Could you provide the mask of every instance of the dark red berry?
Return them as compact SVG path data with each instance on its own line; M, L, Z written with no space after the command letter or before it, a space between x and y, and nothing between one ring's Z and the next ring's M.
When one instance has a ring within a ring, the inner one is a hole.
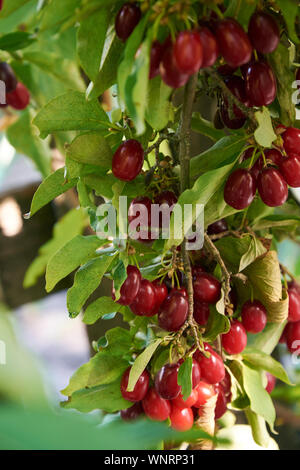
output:
M201 370L201 376L204 381L210 384L215 384L220 382L224 379L225 375L225 369L223 361L221 357L205 342L204 348L205 352L209 354L209 358L199 351L196 352L194 356L199 363Z
M251 175L254 177L255 181L257 181L257 179L261 171L264 167L264 161L262 157L259 157L256 161L255 163L250 170Z
M243 127L246 121L246 117L243 117L239 118L235 116L234 117L230 117L229 107L228 107L224 101L222 101L221 104L220 108L220 112L223 124L229 129L235 130L240 129Z
M150 388L146 396L143 400L142 403L145 414L151 419L157 421L165 421L170 415L171 410L171 406L168 400L163 399L157 392L154 388Z
M271 374L268 372L266 372L267 379L267 383L266 390L269 394L272 392L275 387L276 383L276 377L275 377Z
M247 207L253 202L255 196L256 190L256 184L255 180L250 171L243 169L238 169L231 174L228 179L225 186L224 193L224 198L226 203L236 209L239 210L245 209Z
M167 297L163 303L160 309L158 316L158 323L161 328L167 331L178 331L185 322L187 318L188 312L188 301L181 293L174 290Z
M263 54L267 54L273 52L277 47L279 43L280 38L280 34L279 27L276 21L270 14L261 11L253 14L250 20L248 30L248 34L252 43L253 47L259 52Z
M130 366L124 373L122 377L120 388L121 388L121 393L124 399L133 402L137 402L141 401L145 397L148 390L149 384L149 373L145 370L140 376L132 392L127 391L128 381L131 368Z
M280 206L285 203L288 197L288 187L281 174L277 169L273 168L265 168L259 175L257 181L257 185L259 194L261 198L266 205L271 207L275 207Z
M126 181L132 181L137 177L141 170L143 165L144 159L144 152L142 147L140 143L134 139L130 139L121 144L115 153L113 157L112 164L112 170L115 177L121 180Z
M299 357L300 355L300 322L290 323L287 325L286 336L286 340L287 346L289 350L292 354L294 353L298 354Z
M279 169L281 173L288 185L294 188L296 188L300 187L300 158L295 155L287 158L283 158L280 163Z
M294 289L289 287L288 291L289 297L289 308L288 321L291 322L296 322L300 321L300 296L298 292Z
M199 273L200 274L201 274L205 272L205 270L202 266L198 265L194 265L196 266L192 266L192 272L193 280L195 280L195 279Z
M221 285L219 281L215 277L208 273L199 273L196 277L193 283L194 289L194 295L196 299L202 302L206 302L210 304L215 304L219 300L221 292Z
M223 389L224 393L228 400L231 398L231 379L230 375L226 369L225 371L225 375L223 379L220 383L220 385Z
M221 54L229 66L234 68L242 65L250 61L252 53L252 45L247 35L239 23L233 19L229 18L221 21L216 25L216 37Z
M189 79L189 75L181 72L178 67L174 55L173 50L173 46L169 46L164 52L162 60L160 64L160 74L162 79L166 84L172 88L179 88L185 85Z
M193 315L195 320L200 326L204 326L207 324L210 313L209 304L205 302L201 302L196 299L195 298L194 305L194 310Z
M131 203L128 210L128 221L130 225L129 230L129 234L131 238L134 238L139 241L152 241L151 230L151 211L152 203L151 199L146 196L142 196L134 199ZM136 232L133 237L132 231Z
M246 87L247 95L252 105L257 107L266 106L270 105L276 98L277 88L276 79L274 73L272 69L267 63L263 62L257 62L249 66L247 73L246 82Z
M266 160L272 164L273 164L278 167L280 166L281 162L283 159L284 158L282 154L279 150L275 149L269 149L264 152ZM261 160L263 160L261 156Z
M264 306L259 301L255 300L253 302L249 301L244 304L242 308L241 314L242 318L242 323L245 329L250 333L255 334L261 332L265 328L267 321L267 312Z
M141 283L141 276L140 272L137 267L130 265L127 268L127 277L120 290L120 298L118 301L119 304L124 305L130 305L133 301L139 291ZM113 288L113 299L114 297L114 286Z
M180 365L178 364L167 364L161 368L157 373L155 379L155 387L158 393L162 398L170 400L178 397L181 392L181 386L179 386L177 381L178 377L178 373Z
M30 101L30 95L28 90L25 85L19 82L16 87L12 92L8 93L7 94L6 98L7 104L18 110L23 110L29 105Z
M245 348L247 344L247 336L246 331L243 325L238 321L233 321L230 328L229 332L222 335L222 345L226 352L231 355L240 354Z
M219 66L217 70L220 75L224 77L229 77L233 75L237 69L237 67L231 67L227 64L225 64L220 66Z
M183 400L183 397L181 393L179 396L172 400L171 404L173 407L173 405L179 408L187 408L191 407L197 402L198 396L197 390L198 389L194 388L191 393L191 395L186 399L188 400Z
M6 93L9 93L16 89L17 85L17 79L10 65L5 62L1 62L0 65L0 80L4 82L5 84L6 89Z
M175 42L173 51L176 63L178 68L182 73L190 75L197 73L202 65L203 59L203 49L200 34L196 31L181 31L177 37Z
M151 316L155 315L154 309L155 303L155 289L150 281L143 279L140 284L140 288L134 300L130 305L131 310L135 315L142 316Z
M234 105L231 107L226 96L224 94L223 98L223 102L221 106L221 116L224 123L228 128L233 129L239 129L244 125L246 121L246 117L244 113L240 109L238 106ZM245 82L241 77L233 76L226 79L225 80L226 85L234 96L242 103L246 106L249 106L249 101L246 94Z
M158 222L160 228L169 228L170 220L170 214L171 214L175 204L176 204L178 200L176 196L173 191L163 191L155 198L154 203L160 206L160 211L159 215ZM156 226L157 225L157 221L155 221L154 225Z
M141 402L137 402L132 406L131 407L124 410L121 410L120 414L121 418L125 421L133 421L139 418L143 413L143 408L141 404Z
M214 224L209 225L207 229L207 233L210 235L219 234L224 232L228 230L228 226L226 220L224 219L222 219L218 221L213 223Z
M190 430L192 428L194 420L194 416L191 408L185 408L177 407L172 405L172 407L170 415L171 427L176 430L181 432Z
M151 48L150 59L150 63L149 78L151 79L159 75L159 69L160 63L162 59L164 51L164 45L159 42L158 40L154 41Z
M201 381L196 388L198 395L197 402L193 405L195 408L199 408L206 404L207 401L215 395L215 392L212 386L203 381Z
M215 412L215 418L216 420L219 419L226 413L227 409L227 400L224 392L222 387L218 385L216 385L215 388L216 393L218 394L216 403Z
M172 292L177 292L184 296L187 300L188 298L188 294L187 289L183 287L179 288L180 287L174 287L176 288L172 289Z
M218 57L219 52L219 48L215 37L209 28L205 27L205 26L200 28L198 32L201 40L202 45L203 55L202 68L210 67L214 65Z
M286 129L286 130L282 135L284 148L287 154L290 155L300 155L300 129L290 127Z
M121 8L118 13L115 20L115 28L117 36L124 42L131 34L136 26L139 22L141 17L141 10L136 4L132 3L125 3Z
M168 294L168 290L165 284L163 282L162 284L160 280L156 280L152 282L155 292L155 305L153 309L153 312L158 313L159 309L163 302L166 298Z

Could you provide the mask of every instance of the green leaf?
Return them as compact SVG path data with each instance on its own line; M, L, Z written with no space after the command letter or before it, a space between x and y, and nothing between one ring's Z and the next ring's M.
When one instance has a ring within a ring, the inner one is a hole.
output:
M287 214L288 215L277 214L273 214L266 217L261 218L253 223L252 227L254 231L264 230L266 229L273 228L286 230L287 227L294 227L295 229L299 226L300 222L300 217Z
M243 237L239 238L231 236L225 237L216 242L216 245L221 254L226 264L231 271L236 273L243 270L252 263L259 257L266 253L267 251L259 240L255 238L250 235L244 235Z
M289 36L292 41L297 44L299 43L299 39L296 30L296 21L298 13L298 2L297 2L293 0L276 0L276 2L279 6L288 28Z
M45 138L48 134L59 131L80 130L88 131L89 130L95 130L103 128L109 128L111 125L106 114L97 100L86 101L84 94L77 91L71 91L55 98L51 101L39 111L32 123L40 129L41 138Z
M50 29L59 25L65 21L74 14L75 10L80 6L81 0L64 0L63 2L60 0L51 0L45 7L42 11L42 16L40 24L41 31L45 31L46 29Z
M147 366L151 358L156 350L163 340L161 337L149 345L136 359L130 371L128 385L127 390L132 392L140 376L143 372Z
M120 290L127 277L127 272L128 260L127 256L121 256L121 253L119 261L114 268L112 272L112 276L114 284L115 296L116 300L119 300L120 296Z
M58 282L67 276L72 272L80 265L85 262L90 258L94 257L98 247L108 242L105 240L101 240L96 236L86 236L78 235L63 246L60 250L55 253L48 263L46 273L46 289L48 293L53 289Z
M285 370L281 364L268 354L255 348L247 347L243 352L243 359L250 364L256 368L267 371L282 381L290 385L292 385Z
M208 137L212 140L214 141L218 141L226 136L225 132L222 130L216 129L213 125L211 121L209 121L202 117L200 113L196 112L193 115L191 123L191 129L195 132L199 133Z
M266 249L260 241L255 237L250 237L250 242L249 247L247 251L241 258L240 262L239 271L243 271L246 267L253 263L256 259L262 256L266 253Z
M149 81L149 85L147 105L145 115L146 120L150 126L154 129L159 131L163 129L167 126L168 122L172 120L173 116L173 107L170 101L170 97L172 93L172 89L163 82L159 76Z
M122 313L123 307L119 304L113 301L111 297L101 297L95 301L88 306L84 313L83 322L89 325L94 324L98 320L105 315L113 314L118 312Z
M112 151L107 141L103 136L96 133L88 133L81 135L77 136L73 141L67 148L67 156L72 159L80 163L94 165L98 165L105 168L111 168L112 156L113 156Z
M255 112L255 116L258 123L258 128L255 130L254 135L256 142L263 147L269 148L272 147L272 143L277 139L277 137L274 131L271 117L268 108L264 107L263 106L262 110Z
M245 410L245 412L249 425L251 426L253 438L256 443L261 446L267 448L269 444L270 440L270 437L266 427L266 423L264 419L260 416L252 411L248 409L249 410Z
M94 258L79 268L75 275L74 285L68 290L67 299L67 305L69 313L73 317L77 316L80 312L85 303L90 296L97 288L100 284L104 275L108 270L113 261L114 256L107 256L103 255L98 258Z
M106 332L105 337L107 341L107 345L105 347L105 351L109 352L110 355L117 357L122 357L127 356L131 349L133 340L132 335L130 331L120 327L115 327ZM127 309L124 306L123 309Z
M191 357L189 357L182 363L179 369L178 374L177 383L182 387L181 389L181 393L183 397L183 400L187 400L187 398L191 395L192 389L192 369L193 361Z
M59 169L47 177L41 184L38 188L34 195L31 205L30 212L30 217L32 217L35 213L54 199L58 196L64 193L76 185L76 180L74 179L67 182L65 180L64 173L65 171L63 167Z
M24 6L25 4L30 2L32 0L22 0L6 1L4 0L2 9L0 13L0 19L3 19L7 17L13 13L17 10Z
M269 355L271 355L273 351L278 344L280 338L287 322L280 323L267 323L265 329L261 333L248 337L248 345L253 348Z
M210 342L215 341L220 334L229 332L230 326L230 322L227 316L223 314L218 312L215 307L210 307L210 314L204 336L205 341L209 341Z
M14 32L4 35L0 38L0 49L2 50L11 51L9 52L20 50L25 48L32 44L32 43L36 41L36 39L32 34L22 31L17 31L19 32Z

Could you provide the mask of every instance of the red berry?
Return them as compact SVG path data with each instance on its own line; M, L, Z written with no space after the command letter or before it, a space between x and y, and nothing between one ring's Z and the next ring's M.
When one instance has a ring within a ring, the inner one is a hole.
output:
M247 344L247 336L246 331L243 325L238 321L233 321L230 328L229 332L222 335L222 345L226 352L231 355L240 354L245 348Z
M159 75L159 69L160 63L162 59L164 51L164 45L159 42L158 40L154 41L151 48L150 59L150 63L149 78L151 79Z
M193 315L195 320L200 326L204 326L207 324L210 313L209 304L205 302L201 302L196 299L195 298L194 305L194 310Z
M184 296L187 300L188 298L188 294L187 289L183 287L179 288L175 287L176 288L172 289L172 292L177 292Z
M216 36L220 51L228 65L233 68L238 67L250 61L252 53L252 46L247 35L239 23L233 19L229 18L221 21L216 25Z
M198 265L194 266L192 266L192 272L193 280L195 280L198 274L201 274L205 272L204 268L202 266Z
M295 289L291 288L288 290L289 298L289 308L288 321L291 322L296 322L300 321L300 295Z
M179 88L185 85L189 79L189 75L184 73L180 71L175 60L173 49L172 45L165 50L162 60L160 64L160 74L162 79L166 84L172 88Z
M173 207L177 202L178 200L176 196L173 191L162 191L155 199L155 204L159 204L160 205L165 204L169 206L169 207Z
M190 396L189 396L185 402L181 393L177 398L173 399L171 404L179 408L187 408L192 407L197 401L198 397L197 388L193 389Z
M177 363L178 364L167 364L160 369L157 373L155 379L155 387L158 393L162 398L171 400L178 397L181 392L181 386L179 386L177 381L179 368L181 366Z
M151 316L155 315L154 309L155 303L155 289L150 281L143 279L140 284L140 288L134 300L130 305L131 310L135 315L142 316Z
M285 203L288 197L288 187L281 174L277 169L273 168L267 168L262 170L258 177L257 182L258 191L261 198L266 205L271 207L275 207L280 206Z
M198 398L196 403L194 405L195 408L199 408L206 404L207 401L215 395L215 391L214 391L213 387L205 382L201 381L196 388L198 394Z
M275 149L269 149L264 152L266 160L278 167L279 167L281 163L284 158L282 154L279 150ZM263 160L261 156L261 160Z
M124 399L133 402L137 402L141 401L145 397L148 390L149 384L149 374L146 369L140 376L132 392L127 391L130 370L132 370L130 366L124 373L122 377L120 388L121 388L121 393Z
M140 272L137 267L130 265L127 268L127 277L120 290L120 298L118 301L119 304L124 305L130 305L133 301L139 291L141 283L141 276ZM112 296L114 300L114 286Z
M289 127L282 135L284 148L287 154L289 155L291 154L300 155L300 129Z
M141 403L142 402L138 402L131 406L131 407L124 410L121 410L120 414L121 418L125 421L133 421L139 418L143 413L143 409Z
M298 357L300 354L300 322L290 323L287 325L286 336L287 347L291 353L298 353Z
M276 79L274 73L272 69L267 63L263 62L257 62L251 65L250 65L247 71L246 82L246 87L247 95L252 105L258 107L270 105L274 101L276 97L277 89Z
M207 233L210 235L219 234L224 232L228 230L228 226L226 220L224 219L222 219L218 221L213 223L214 224L209 225L207 229Z
M176 63L178 68L182 73L190 75L197 73L202 65L203 59L203 49L200 34L196 31L184 31L180 32L176 39L173 51Z
M153 309L153 312L158 313L158 311L161 305L166 298L168 294L168 290L165 284L163 282L162 284L160 280L156 280L152 282L155 292L155 305Z
M30 101L30 95L28 89L23 84L19 82L16 87L12 92L8 93L7 94L6 98L7 104L18 110L23 110L29 105Z
M250 20L248 30L248 34L252 43L253 47L259 52L263 54L267 54L273 52L277 47L279 43L280 38L280 34L279 27L277 23L273 17L267 13L259 11L253 14Z
M243 169L238 169L231 174L228 179L225 186L224 193L224 198L226 203L236 209L239 210L245 209L247 207L252 203L255 196L256 190L256 183L254 178L250 171Z
M165 421L170 415L171 410L171 406L168 400L163 399L157 392L154 388L150 388L146 396L143 400L142 403L145 414L151 419L157 421Z
M275 387L276 383L276 377L275 377L271 374L268 372L266 372L267 379L267 383L266 390L269 394L272 392Z
M221 285L219 281L215 277L210 274L206 273L199 273L196 277L193 283L194 289L194 295L196 299L202 302L206 302L210 304L215 304L219 300L221 292Z
M174 406L172 406L170 417L171 425L172 428L176 430L181 432L190 430L192 428L194 420L194 416L191 408L182 408Z
M227 64L223 64L225 65L219 66L217 70L220 75L224 77L229 77L233 75L237 69L237 67L231 67Z
M178 200L174 192L170 191L163 191L155 198L154 203L160 206L160 211L158 220L158 224L160 228L169 228L170 219L170 215L172 211L174 206L177 202ZM155 225L157 225L157 223L155 220Z
M195 357L200 365L201 371L201 375L203 380L210 384L215 384L220 382L224 379L225 375L225 369L223 361L221 357L205 342L204 349L211 356L207 357L199 351L195 352Z
M1 62L0 65L0 80L4 82L5 84L6 89L6 93L9 93L16 89L17 85L17 79L10 65L5 62Z
M223 379L220 383L220 385L223 389L224 393L228 400L231 398L231 379L230 375L226 369L225 371L225 375Z
M267 312L264 306L259 301L255 300L253 302L249 301L243 305L241 314L242 318L242 323L245 329L250 333L255 334L261 332L265 328L267 321Z
M217 398L215 410L215 418L216 420L219 419L226 413L227 409L227 400L224 392L222 387L220 386L215 386L215 390L218 395Z
M200 28L198 32L201 40L202 45L203 55L202 68L210 67L214 65L218 57L219 51L218 45L215 37L210 30L210 29L204 26Z
M142 196L134 199L131 203L128 210L128 221L130 225L129 230L129 235L134 238L130 230L134 230L138 236L137 241L151 241L151 211L152 203L151 199L146 196Z
M158 323L161 328L167 331L178 331L186 321L188 314L188 301L181 293L174 290L167 297L163 303L160 309L158 316Z
M132 181L137 177L141 170L143 165L144 159L144 152L142 147L140 143L136 140L130 139L121 144L115 153L113 157L112 164L112 170L115 177L121 180L126 181Z
M283 158L280 163L279 169L281 173L288 185L294 188L296 188L300 187L300 158L299 158L295 155L294 155L287 158Z
M141 10L136 4L132 3L125 3L121 8L118 13L115 20L115 28L117 36L123 41L124 41L129 37L140 20L141 16Z
M251 174L254 178L256 182L259 175L259 174L264 167L264 161L262 157L259 157L256 161L254 165L252 167L250 171Z
M201 369L199 363L194 359L193 358L192 369L192 386L193 390L200 382L201 378Z
M232 110L226 96L224 94L223 99L220 111L221 111L221 116L224 123L228 128L233 129L238 129L242 127L246 122L246 118L245 114L241 111L239 107L233 104ZM242 103L247 106L249 106L249 101L246 94L245 81L240 77L236 76L232 76L224 80L227 86L227 87L236 98ZM229 114L233 114L233 117Z

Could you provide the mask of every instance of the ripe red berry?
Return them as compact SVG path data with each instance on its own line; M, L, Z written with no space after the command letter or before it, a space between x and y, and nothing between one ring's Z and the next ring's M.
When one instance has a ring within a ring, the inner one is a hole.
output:
M216 36L221 54L229 66L234 68L242 65L250 61L252 53L252 45L247 35L239 23L233 19L229 18L221 21L216 25Z
M276 98L277 88L276 78L272 69L267 63L263 62L257 62L251 65L250 65L247 71L246 82L246 87L247 95L252 105L258 107L270 105Z
M266 372L267 379L267 383L266 390L269 394L272 392L275 387L276 383L276 377L275 377L271 374L268 372Z
M255 334L261 332L265 328L267 321L267 312L264 306L259 301L255 300L252 302L248 301L243 305L241 314L242 318L242 323L245 329L250 333Z
M192 391L190 396L184 402L182 394L179 394L179 396L172 400L171 406L172 405L173 407L173 405L179 408L187 408L191 407L197 402L198 396L197 390L195 387Z
M227 64L223 64L225 65L219 66L217 70L220 75L224 77L229 77L233 75L236 72L237 68L238 67L231 67Z
M181 392L181 386L178 385L178 373L180 365L178 364L167 364L160 369L157 373L155 379L155 387L158 393L162 398L170 400L178 397Z
M130 139L121 144L115 153L113 157L112 164L112 170L115 177L121 180L126 181L132 181L137 177L141 170L143 165L144 159L144 152L142 147L140 143L134 139Z
M29 105L30 101L30 95L28 90L25 85L19 82L16 87L12 92L8 93L7 94L6 98L7 104L18 110L23 110Z
M190 75L197 73L202 65L203 59L203 49L200 34L196 31L181 31L177 37L175 42L173 51L176 63L178 68L182 73Z
M130 265L127 268L127 277L120 290L120 298L118 301L119 304L124 305L130 305L135 298L140 288L141 282L141 276L140 272L137 267ZM112 296L114 299L114 286Z
M158 311L161 305L166 298L168 294L168 290L165 284L163 282L162 284L160 280L156 280L152 282L155 292L155 305L153 309L153 312L158 313Z
M239 210L245 209L247 207L253 202L255 196L256 190L256 183L254 178L250 171L243 169L238 169L231 174L228 179L225 186L224 193L224 198L226 203L236 209Z
M131 203L128 210L128 221L130 225L129 230L129 234L131 238L134 238L139 241L152 241L151 232L151 211L152 203L151 199L146 196L142 196L134 199ZM133 230L138 233L135 233L133 237ZM138 236L138 238L134 237Z
M287 346L289 350L292 354L296 353L298 357L299 356L300 356L300 322L290 323L287 325L286 334L286 340Z
M219 281L215 277L208 273L199 273L195 278L193 283L194 291L194 295L196 299L202 302L206 302L210 304L215 304L219 300L221 292L221 285Z
M291 322L296 322L300 321L300 296L298 292L294 289L289 287L288 291L289 297L289 308L288 321Z
M215 418L216 420L219 419L226 413L227 409L227 400L224 391L222 387L218 385L216 385L215 388L216 393L218 394L216 403L215 412Z
M247 336L246 331L243 325L238 321L233 321L230 328L229 332L222 335L222 345L226 352L231 355L240 354L245 348L247 344Z
M257 181L257 179L261 171L264 167L264 161L262 157L259 157L256 161L255 163L250 170L251 175L254 177L255 181Z
M225 371L225 375L222 381L220 382L220 386L222 387L224 392L228 402L231 398L231 379L230 375L226 369Z
M170 415L171 410L171 406L168 400L163 399L157 392L154 388L150 388L146 396L143 400L142 403L145 414L151 419L157 421L165 421Z
M246 118L245 114L241 111L239 107L235 105L231 108L227 98L224 94L223 99L220 111L221 111L221 116L224 123L228 128L233 129L238 129L242 127L246 122ZM241 77L233 76L225 79L226 86L237 99L246 106L249 106L249 101L246 94L245 82Z
M248 34L252 43L253 47L259 52L263 54L267 54L273 52L277 47L279 43L280 38L280 34L279 27L276 21L270 14L261 11L253 14L250 20L248 30Z
M207 401L215 395L215 391L214 391L213 387L205 382L201 381L196 388L198 395L197 402L193 405L195 408L199 408L206 404Z
M219 234L224 232L228 230L228 226L226 220L224 219L222 219L208 226L207 231L208 234L211 235Z
M174 207L178 200L176 196L173 191L164 191L157 195L154 201L154 203L160 206L160 211L158 220L158 224L159 228L169 228L170 219L170 215ZM155 221L154 225L156 226L157 225L157 221Z
M283 158L280 163L279 169L281 173L288 185L294 188L296 188L300 187L300 158L295 155L291 155L291 156L287 158Z
M277 169L273 168L267 168L262 170L258 177L257 182L258 191L261 198L266 205L271 207L275 207L280 206L285 203L288 197L288 187L281 174Z
M279 167L281 163L284 158L282 154L279 150L275 149L269 149L264 152L266 160L272 164L273 164L278 167ZM263 160L261 156L260 158Z
M17 79L10 65L5 62L1 62L0 65L0 80L4 82L5 84L6 89L6 93L9 93L16 89L17 85Z
M284 148L287 154L290 155L300 155L300 129L290 127L286 129L286 130L282 135Z
M140 376L132 392L127 391L128 381L131 368L130 366L123 374L120 387L123 398L129 401L133 402L137 402L141 401L145 397L148 390L149 384L149 374L146 369Z
M158 314L158 323L161 328L167 331L178 331L185 322L187 318L188 312L188 301L181 293L174 290L167 297L163 303Z
M189 75L184 73L180 71L175 60L173 49L173 47L171 44L164 52L162 60L160 64L160 74L162 79L166 84L172 88L179 88L185 85L189 79Z
M219 52L219 48L215 37L208 27L203 26L198 31L201 41L202 45L203 55L202 68L210 67L214 65L218 57Z
M200 326L204 326L207 324L210 313L209 304L205 302L201 302L196 299L195 298L194 305L194 310L193 315L195 320Z
M129 37L140 20L141 16L141 10L136 4L132 3L125 3L121 8L118 13L115 20L115 28L117 36L123 41L124 41Z
M221 357L205 342L204 347L205 352L210 354L210 357L205 357L205 355L199 351L196 352L194 356L199 363L201 371L201 376L204 381L210 384L215 384L220 382L224 379L225 375L225 369L223 361Z
M150 55L150 63L149 78L151 79L159 75L159 69L160 63L162 59L164 51L164 45L160 43L160 42L156 40L152 44Z
M141 402L137 402L132 406L131 407L124 410L121 410L120 414L121 418L125 421L133 421L139 418L143 413L143 408L141 404Z
M155 290L151 282L147 280L143 279L140 284L140 288L134 300L130 305L131 310L135 315L142 316L151 316L155 315L154 309L155 303Z
M171 427L176 430L181 432L190 430L192 428L194 420L194 416L191 408L185 408L177 407L172 405L172 407L170 415Z

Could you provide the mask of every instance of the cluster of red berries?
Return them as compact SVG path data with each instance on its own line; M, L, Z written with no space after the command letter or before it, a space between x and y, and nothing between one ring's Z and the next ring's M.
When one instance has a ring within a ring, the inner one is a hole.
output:
M288 323L286 326L280 339L280 343L286 344L291 354L295 353L300 352L300 286L294 281L290 282L288 287L289 303L289 308Z
M16 77L11 67L5 62L0 62L0 80L5 83L6 97L6 104L0 104L0 107L12 106L14 109L21 110L25 109L28 105L30 101L30 95L28 89L20 82L18 82Z
M257 190L263 202L270 207L278 207L285 203L288 197L288 186L295 188L300 187L300 130L295 128L290 127L285 129L281 136L283 144L282 149L275 148L269 149L264 152L264 159L262 155L257 159L254 165L249 169L240 168L232 173L227 180L224 191L224 200L231 206L238 210L246 209L253 201ZM244 154L243 160L247 160L253 157L254 148L248 148Z

